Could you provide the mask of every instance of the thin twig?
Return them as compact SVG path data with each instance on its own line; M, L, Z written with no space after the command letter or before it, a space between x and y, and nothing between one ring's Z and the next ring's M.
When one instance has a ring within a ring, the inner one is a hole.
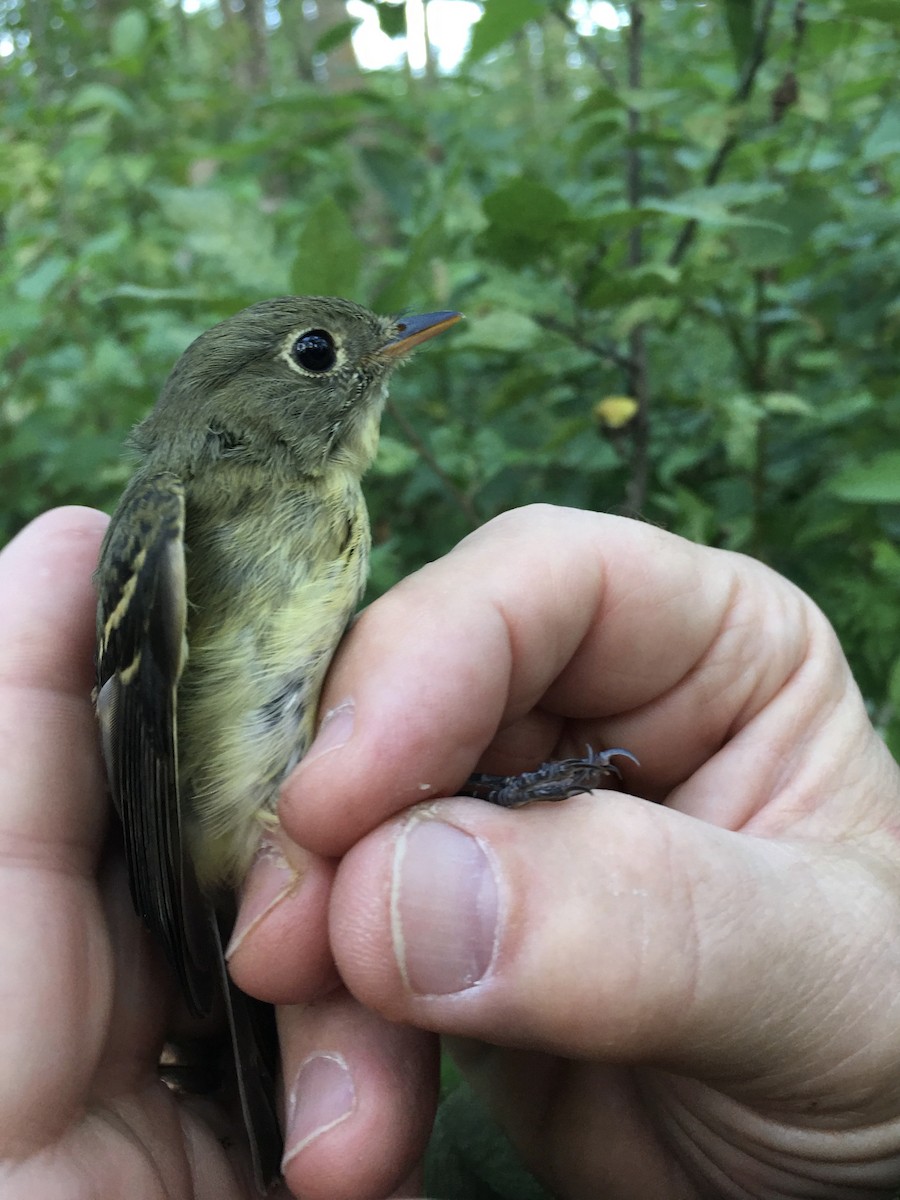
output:
M748 379L752 377L754 369L754 360L750 352L739 317L730 309L727 297L723 289L719 288L713 288L714 294L720 306L718 320L722 322L729 333L732 345Z
M749 381L754 392L764 391L767 387L770 330L764 319L767 298L765 273L758 269L753 272L754 298L754 350L752 374Z
M761 67L765 59L765 51L776 0L766 0L756 32L752 48L742 70L741 75L731 100L732 105L745 102L751 94ZM706 170L703 181L703 187L711 187L717 182L728 159L739 142L738 134L732 130L723 138ZM669 266L677 266L695 238L699 222L692 218L687 220L681 229L668 259Z
M776 3L776 0L767 0L762 11L751 51L745 64L732 102L741 103L748 99L753 89L758 72L765 59L766 44Z
M751 553L758 558L763 558L762 521L766 491L768 429L765 410L759 416L756 427L752 476L752 510ZM755 328L753 372L750 381L751 389L758 395L766 391L769 385L769 345L770 331L763 318L767 302L766 281L764 271L756 270L753 275Z
M599 341L584 334L578 326L570 324L548 313L537 314L536 320L542 326L560 334L577 347L611 362L628 374L633 370L634 364L628 356L623 355L614 345Z
M463 492L441 466L427 445L396 404L389 399L386 406L387 410L400 427L408 443L413 446L421 458L431 469L445 487L469 522L473 530L483 523L469 495Z
M580 51L584 56L595 68L609 88L615 90L617 86L616 78L613 72L603 60L602 55L597 49L594 42L580 33L577 28L577 24L570 15L565 4L554 3L551 8L551 12L563 25L569 33L576 41Z
M630 423L632 457L625 501L626 511L638 515L645 506L649 480L650 390L649 385L645 322L639 322L629 333L629 353L628 390L638 405L634 420ZM638 209L642 201L643 184L641 155L637 143L641 120L639 111L630 107L627 114L629 141L626 157L626 188L629 208ZM639 0L633 0L629 5L628 53L628 86L636 92L642 85L643 30L644 14ZM628 233L628 265L633 272L643 263L643 232L639 222Z

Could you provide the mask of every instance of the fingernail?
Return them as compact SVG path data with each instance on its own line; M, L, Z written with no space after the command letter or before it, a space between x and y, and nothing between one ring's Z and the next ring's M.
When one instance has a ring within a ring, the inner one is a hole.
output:
M414 994L441 995L462 991L479 983L490 967L496 951L499 902L497 882L491 860L477 839L439 820L414 816L404 826L395 845L391 900L392 932L394 949L403 979Z
M321 721L317 735L302 761L307 764L321 755L339 748L346 744L353 732L355 712L355 702L348 698L332 708L326 711Z
M241 900L234 928L225 952L226 961L234 954L249 932L258 925L278 904L295 890L300 880L298 870L290 864L273 841L265 839L261 844L242 888Z
M305 1060L299 1069L288 1097L286 1148L282 1164L283 1168L319 1135L333 1128L352 1114L356 1105L356 1094L351 1075L343 1056L331 1053L318 1053Z

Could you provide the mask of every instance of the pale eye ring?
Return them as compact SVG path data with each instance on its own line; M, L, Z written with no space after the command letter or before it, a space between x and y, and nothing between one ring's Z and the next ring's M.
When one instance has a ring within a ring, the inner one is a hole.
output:
M333 336L324 329L312 329L298 336L293 343L290 350L291 357L303 370L314 373L323 373L328 371L336 364L337 352Z

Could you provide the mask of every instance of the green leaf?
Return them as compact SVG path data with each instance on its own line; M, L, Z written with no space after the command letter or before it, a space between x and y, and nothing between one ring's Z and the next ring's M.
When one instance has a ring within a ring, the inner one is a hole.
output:
M742 70L749 57L753 45L755 32L754 23L754 0L723 0L724 15L730 43L738 73Z
M794 393L782 392L770 392L762 395L762 402L766 411L771 414L791 416L810 416L815 414L815 408L804 398Z
M578 119L608 113L612 110L623 108L623 104L620 94L605 84L601 84L592 90L590 94L583 102L577 110L575 115Z
M707 542L715 536L716 524L716 516L714 508L705 500L687 488L675 485L666 496L666 506L673 514L671 525L672 531L695 541Z
M846 0L845 11L852 15L887 22L896 27L898 11L895 0Z
M457 348L469 346L511 352L531 349L540 343L544 332L531 318L519 312L499 310L477 317L467 322L464 331L454 340Z
M756 397L742 394L736 394L724 398L722 406L725 423L723 440L728 460L735 468L744 471L751 471L756 464L758 452L758 430L763 417L762 409Z
M764 224L757 228L736 228L729 236L729 244L736 248L743 263L752 268L763 269L779 266L789 261L810 242L819 226L835 218L837 210L834 197L827 188L808 185L803 181L799 181L789 189L777 189L777 194L745 209L742 215L760 220ZM768 227L769 222L774 223L776 228Z
M820 372L833 372L840 364L840 358L833 349L812 349L796 356L795 361L796 366L805 371L813 373Z
M345 212L332 197L324 197L309 213L298 241L298 247L291 274L292 285L297 294L353 296L356 291L363 261L363 247Z
M729 236L729 245L734 248L742 265L752 270L760 270L771 269L789 261L796 253L798 244L788 231L768 228L743 227L733 229Z
M484 1105L467 1084L463 1083L440 1104L426 1161L426 1192L436 1200L551 1200L550 1196L526 1170L514 1149Z
M566 200L551 188L524 176L520 176L499 187L485 198L482 206L490 223L483 236L486 247L504 260L514 263L525 261L536 254L550 250L563 228L573 217Z
M374 473L386 477L403 475L410 471L418 462L418 456L415 450L406 444L391 437L383 434L380 439L376 460L373 469Z
M107 336L100 339L87 366L87 373L92 381L101 381L104 385L109 384L129 386L137 376L136 362L130 350L114 337Z
M203 290L196 288L160 288L128 283L124 283L108 289L101 293L100 299L119 298L128 298L162 304L171 301L190 301L195 302L205 296Z
M885 112L863 144L863 153L866 160L871 161L883 160L900 154L900 112L895 108L889 108Z
M884 540L879 540L872 548L872 558L874 570L880 575L887 579L891 586L900 589L900 548Z
M877 504L900 504L900 451L889 451L880 455L867 464L848 468L831 479L830 490L843 500L856 503Z
M706 196L701 189L690 193L683 193L677 198L672 200L650 197L643 201L640 207L642 211L668 214L682 218L689 219L714 227L758 228L784 232L786 228L778 222L730 211L725 205L711 196Z
M823 92L817 91L811 87L804 87L797 98L794 107L795 112L802 115L812 121L818 123L826 122L831 115L833 110L832 102L829 96Z
M57 254L43 260L29 272L19 278L16 287L17 294L24 299L35 301L42 301L46 299L66 275L70 265L67 259Z
M318 40L315 47L317 53L326 54L348 41L360 24L359 20L350 19L336 24L326 31Z
M390 3L382 0L375 6L381 30L387 37L394 38L403 36L407 33L405 3Z
M77 116L97 109L115 112L124 117L133 118L136 113L136 108L129 98L119 89L109 85L100 83L93 83L85 85L77 90L69 102L67 108L70 116Z
M621 309L624 304L640 297L651 296L670 296L677 290L681 276L680 270L663 263L647 263L631 269L618 268L611 271L598 271L585 293L584 304L597 308L608 306Z
M658 322L665 323L675 318L681 308L680 299L649 295L636 300L632 303L625 306L617 315L613 324L613 331L617 337L624 338L636 327L647 322Z
M149 31L149 22L145 13L137 9L128 9L118 15L114 21L110 33L110 48L113 55L117 58L129 59L138 57L146 43Z
M538 20L546 13L546 6L538 0L484 0L483 14L473 29L472 39L466 61L470 64L480 60L522 29L529 22Z
M622 104L629 109L642 113L650 112L672 106L679 98L679 91L672 89L638 89L623 87L618 90L618 96Z
M152 190L164 214L167 225L180 230L182 248L190 251L196 264L202 264L235 295L246 303L261 296L282 294L290 288L289 255L284 248L276 251L272 219L262 211L256 183L245 184L241 191L219 187L184 187L160 186L154 183ZM196 267L190 273L189 282L196 282Z
M446 245L444 233L444 218L442 213L424 227L408 247L404 261L386 273L385 283L377 289L377 306L379 311L388 312L399 310L410 304L415 296L428 294L432 289L434 267Z

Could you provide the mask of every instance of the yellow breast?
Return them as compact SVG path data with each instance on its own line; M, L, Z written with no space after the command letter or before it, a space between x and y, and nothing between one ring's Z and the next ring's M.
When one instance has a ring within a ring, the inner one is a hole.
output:
M367 513L356 475L335 470L327 480L305 482L268 499L261 513L252 505L236 505L226 519L187 505L188 663L177 694L179 781L191 851L201 885L207 889L238 884L248 868L266 820L274 814L280 783L305 752L314 733L320 691L330 660L365 587L370 536Z

